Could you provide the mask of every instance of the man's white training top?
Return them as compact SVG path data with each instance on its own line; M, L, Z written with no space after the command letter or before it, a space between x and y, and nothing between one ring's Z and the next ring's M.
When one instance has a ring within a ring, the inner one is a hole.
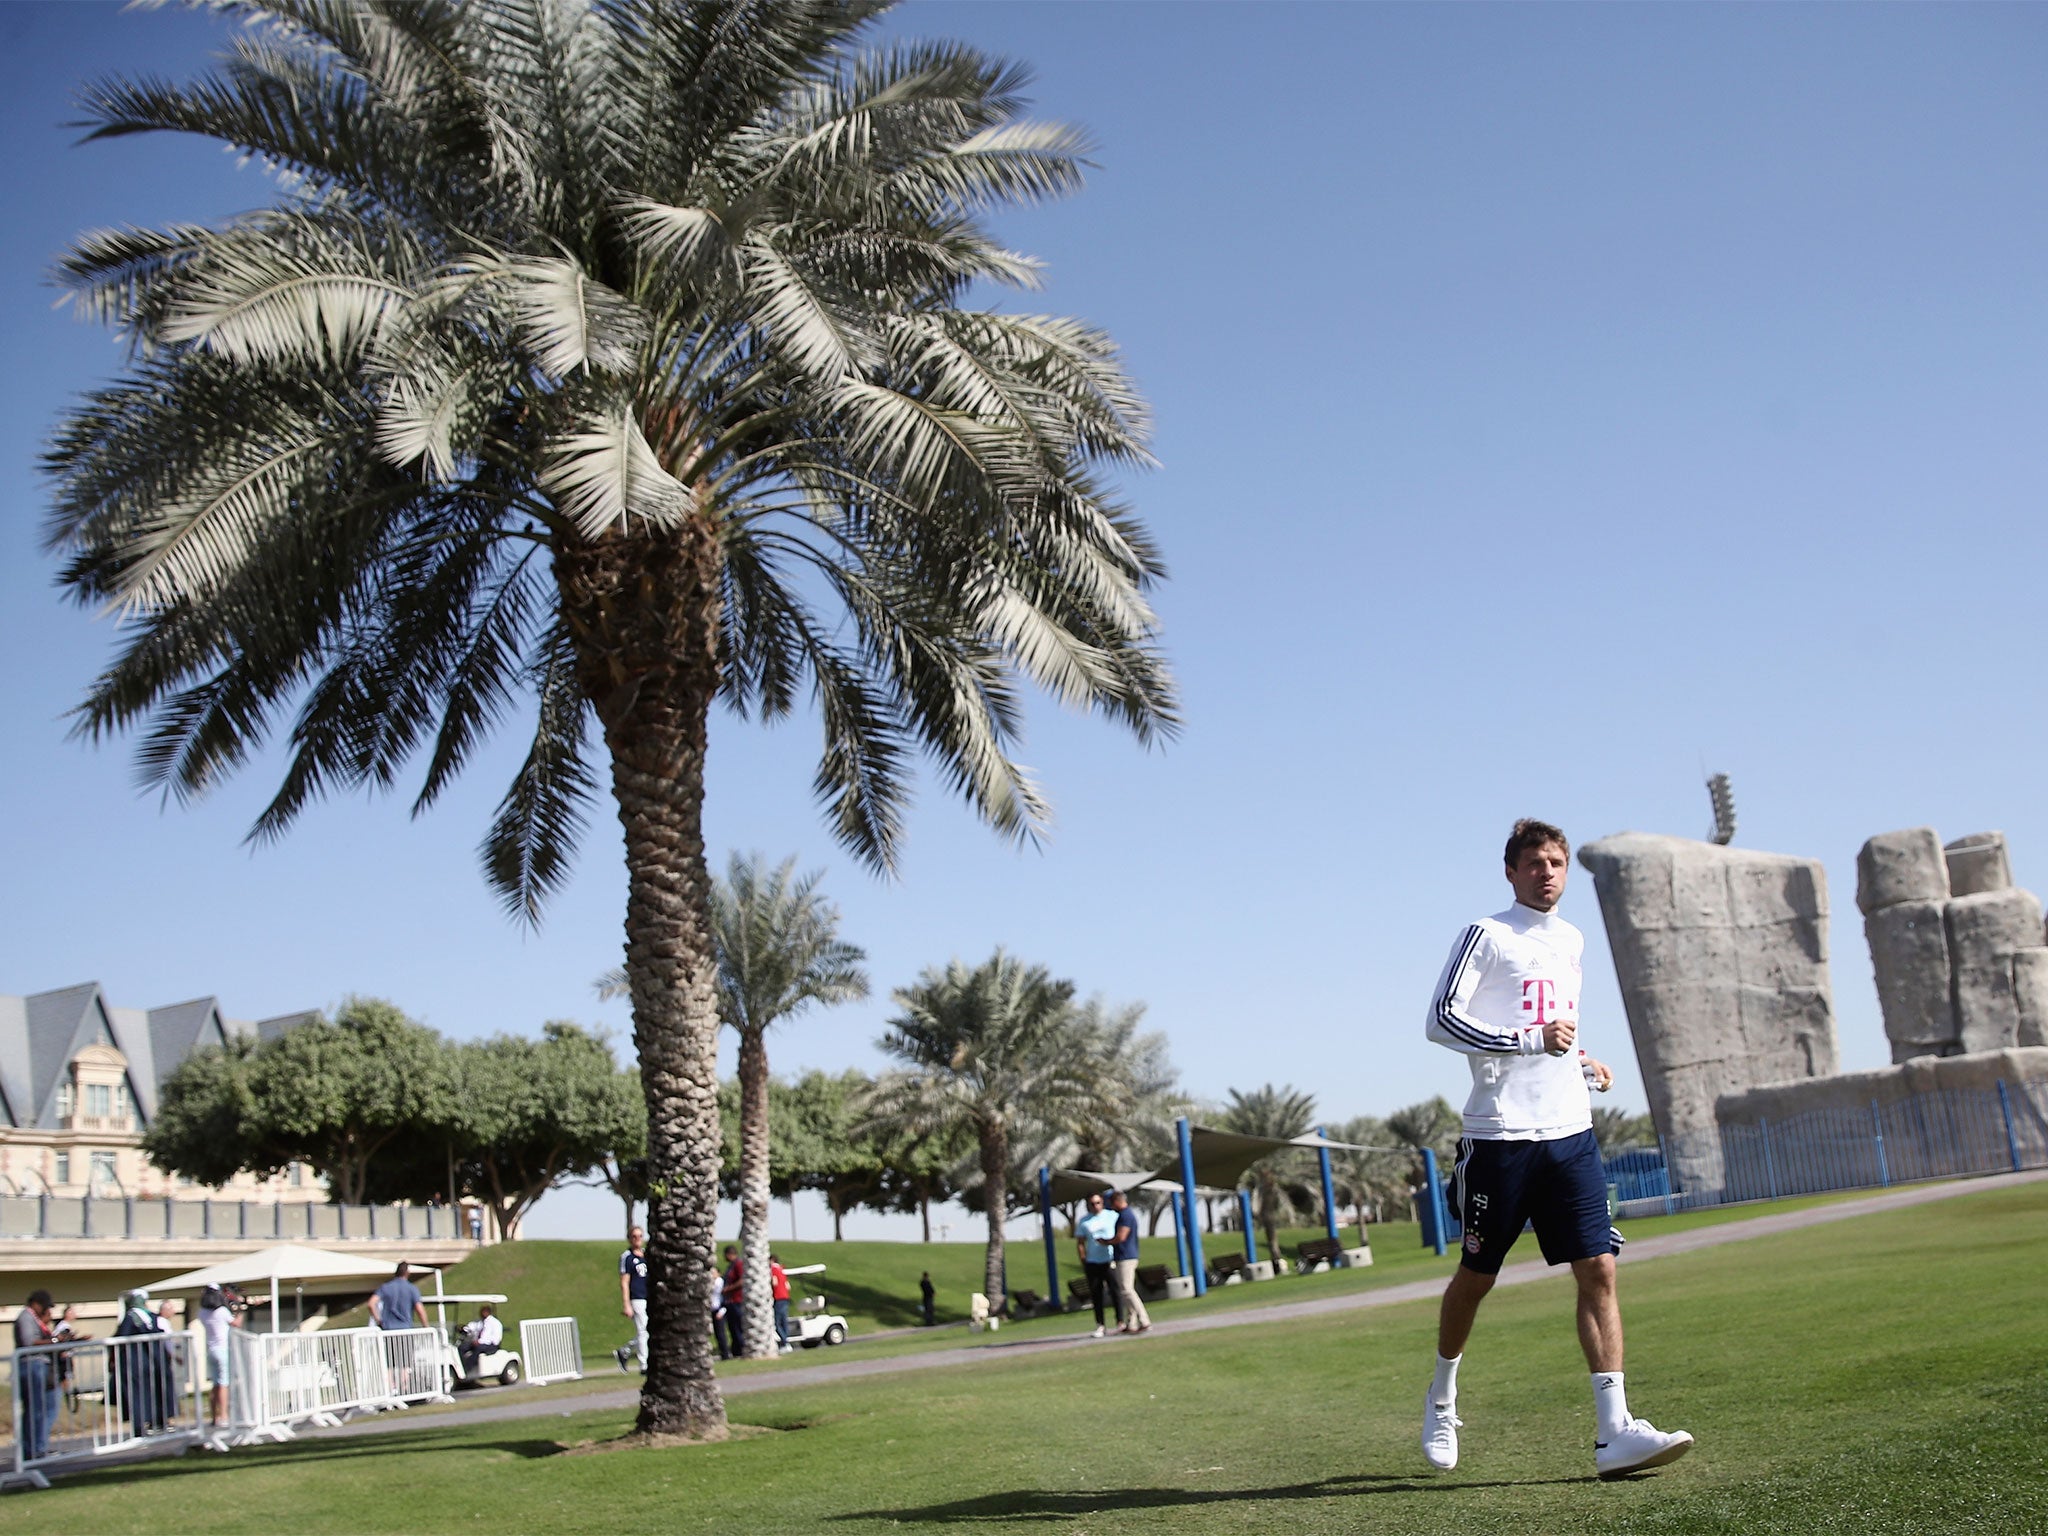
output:
M1591 1129L1590 1097L1576 1047L1559 1057L1545 1053L1542 1025L1553 1020L1578 1021L1584 935L1554 913L1541 913L1518 902L1506 911L1472 924L1460 935L1436 989L1427 1020L1427 1038L1469 1056L1474 1085L1462 1115L1466 1136L1488 1140L1551 1140Z

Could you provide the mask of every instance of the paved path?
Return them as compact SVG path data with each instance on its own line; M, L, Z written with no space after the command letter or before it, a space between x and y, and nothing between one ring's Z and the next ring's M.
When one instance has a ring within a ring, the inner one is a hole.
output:
M1815 1207L1738 1219L1628 1243L1621 1258L1628 1264L1834 1223L1852 1218L2048 1179L2048 1169L1929 1185L1919 1185ZM888 1357L840 1360L731 1378L719 1384L726 1397L868 1377L1018 1359L1110 1343L1083 1334L1011 1343L988 1343ZM640 1397L636 1386L616 1389L526 1397L521 1400L430 1415L382 1414L306 1437L348 1436L634 1408ZM1171 1335L1310 1318L1436 1299L1445 1284L1441 1275L1375 1290L1228 1311L1154 1323L1152 1334ZM1503 1286L1527 1284L1560 1274L1536 1258L1503 1267L1496 1284Z

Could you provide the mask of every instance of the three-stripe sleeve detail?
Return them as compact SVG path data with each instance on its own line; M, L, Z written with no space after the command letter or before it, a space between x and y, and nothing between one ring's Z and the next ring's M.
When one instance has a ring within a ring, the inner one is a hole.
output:
M1521 1054L1519 1036L1513 1032L1497 1031L1457 1012L1452 1003L1482 933L1480 926L1475 924L1468 927L1437 995L1434 1012L1437 1024L1451 1037L1479 1051L1507 1054Z

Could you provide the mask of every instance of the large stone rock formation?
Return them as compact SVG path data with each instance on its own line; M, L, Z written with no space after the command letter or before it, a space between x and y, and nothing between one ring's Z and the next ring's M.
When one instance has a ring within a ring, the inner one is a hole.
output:
M1721 1096L1757 1085L1835 1074L1839 1064L1827 962L1827 899L1824 869L1815 861L1650 834L1625 833L1587 845L1578 856L1595 881L1647 1096L1679 1189L1718 1189L1723 1181L1715 1109ZM1888 889L1917 889L1907 872Z
M1895 1063L1925 1057L2000 1050L2038 1038L2048 1014L2048 962L2022 958L2043 947L2042 905L2031 893L2013 887L2006 838L1999 832L1974 834L1943 846L1933 828L1923 827L1881 834L1867 841L1858 857L1858 890L1884 1022Z

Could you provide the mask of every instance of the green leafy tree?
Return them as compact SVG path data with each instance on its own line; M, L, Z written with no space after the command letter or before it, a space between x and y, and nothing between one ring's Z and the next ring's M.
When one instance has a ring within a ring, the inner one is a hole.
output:
M146 778L190 800L284 735L284 779L252 835L273 838L325 792L387 785L423 757L415 809L431 806L507 717L523 712L529 742L481 850L489 879L525 920L562 880L593 797L608 784L627 850L626 967L649 1124L651 1358L638 1423L646 1434L723 1435L706 1315L718 1163L716 966L701 819L709 709L772 720L810 701L824 725L816 789L834 833L873 867L892 863L918 752L1001 834L1027 840L1045 823L1045 801L1013 754L1028 686L1106 714L1148 741L1173 728L1174 702L1145 593L1161 572L1145 533L1103 488L1104 468L1144 463L1145 410L1104 335L1074 321L967 307L970 293L1035 284L1038 268L991 237L987 213L1079 187L1081 136L1021 119L1021 70L947 43L859 51L871 0L417 0L224 5L258 30L198 84L106 80L82 97L96 138L165 130L220 140L276 173L275 204L225 223L88 234L61 266L75 306L131 343L127 370L62 421L45 461L56 486L48 539L74 598L124 615L118 654L80 708L88 738L140 727Z
M1012 1139L1052 1121L1061 1100L1088 1091L1084 1065L1067 1051L1073 983L1054 980L1044 967L1029 966L1000 950L972 970L958 961L925 970L914 985L893 992L899 1010L878 1044L906 1067L879 1080L870 1103L869 1123L887 1133L971 1135L979 1153L979 1197L989 1222L983 1287L991 1306L1000 1309L1004 1299L1004 1227L1012 1191ZM975 1185L962 1192L973 1199Z
M245 1171L266 1177L283 1169L293 1159L290 1148L270 1138L252 1084L256 1042L232 1036L225 1045L193 1050L165 1080L160 1090L157 1112L145 1130L141 1144L143 1152L159 1168L214 1188Z
M393 1004L376 999L350 998L330 1020L316 1018L284 1032L258 1050L250 1062L250 1090L263 1141L318 1169L337 1202L355 1204L366 1201L374 1165L424 1126L443 1123L449 1112L451 1087L445 1041L436 1031L409 1018Z
M712 917L721 1012L739 1037L741 1250L743 1262L743 1337L748 1355L768 1358L776 1353L769 1253L771 1103L766 1035L771 1027L816 1005L829 1006L867 996L862 950L837 938L839 913L819 892L822 870L797 877L793 857L769 871L761 854L732 854L725 876L712 885Z
M614 1152L636 1122L629 1089L606 1040L572 1023L549 1022L538 1039L504 1034L458 1046L454 1054L456 1123L472 1192L488 1206L500 1236L516 1236L521 1217L540 1197L563 1180L592 1173Z
M1276 1150L1254 1163L1243 1177L1243 1186L1253 1191L1255 1218L1263 1231L1268 1254L1277 1255L1277 1228L1284 1222L1294 1222L1312 1209L1319 1194L1319 1170L1315 1158L1305 1151ZM1219 1118L1219 1128L1253 1136L1288 1139L1307 1133L1315 1119L1315 1096L1292 1087L1267 1084L1245 1093L1233 1088Z

